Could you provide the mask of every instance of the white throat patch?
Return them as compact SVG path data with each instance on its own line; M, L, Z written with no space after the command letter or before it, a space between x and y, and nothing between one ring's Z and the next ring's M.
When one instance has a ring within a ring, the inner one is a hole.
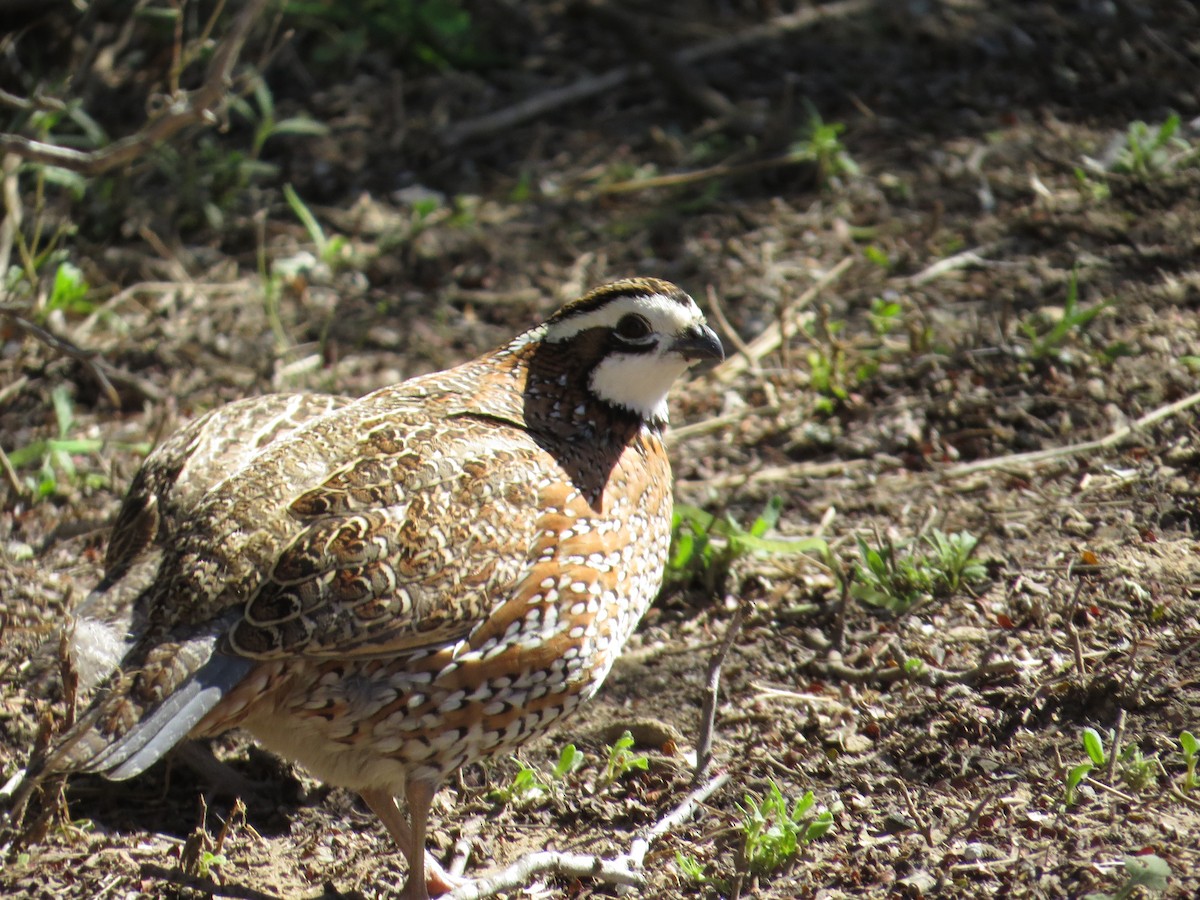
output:
M668 420L667 396L672 384L689 368L689 363L677 354L653 352L644 354L627 354L615 353L602 361L591 373L590 387L595 396L609 403L632 411L648 422L665 425Z

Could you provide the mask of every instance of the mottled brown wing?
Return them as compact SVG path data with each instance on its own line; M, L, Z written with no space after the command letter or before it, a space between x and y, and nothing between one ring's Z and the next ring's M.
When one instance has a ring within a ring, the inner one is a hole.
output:
M311 394L281 394L248 399L227 405L198 418L154 449L140 467L123 501L107 550L104 579L75 610L71 649L80 678L81 697L105 678L131 649L143 627L144 611L138 601L158 576L164 548L192 516L204 495L231 475L246 468L267 447L311 421L351 401L341 397Z
M562 478L551 456L521 430L466 418L440 423L435 436L417 428L406 431L379 429L356 461L292 502L291 512L305 527L276 558L267 580L247 605L244 617L230 632L233 651L257 659L303 656L377 656L450 643L463 637L505 599L529 563L529 553L538 533L539 490L551 479Z
M244 676L252 664L248 660L214 654L219 640L239 616L235 609L175 628L169 613L175 600L187 610L194 598L185 593L173 593L180 560L176 545L186 536L198 542L204 535L194 527L230 492L237 496L246 484L257 485L260 492L288 493L288 467L268 467L276 478L258 472L259 463L304 428L352 401L332 395L290 394L253 398L231 404L201 417L155 449L142 466L121 508L107 560L105 579L77 611L72 634L72 652L80 675L81 697L103 683L107 687L100 703L92 707L58 746L48 768L102 770L119 779L136 774L176 744L218 699ZM270 507L259 510L257 519L272 519ZM241 529L256 519L252 516L236 524Z
M349 403L349 399L331 395L307 394L277 394L237 401L210 412L193 421L155 448L142 464L128 489L113 529L105 561L105 581L110 583L121 577L151 545L165 543L208 490L252 462L263 449L312 420Z

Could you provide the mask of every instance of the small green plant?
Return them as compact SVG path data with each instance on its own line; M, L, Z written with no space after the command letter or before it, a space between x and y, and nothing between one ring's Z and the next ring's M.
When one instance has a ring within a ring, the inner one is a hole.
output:
M840 123L826 123L810 103L808 123L800 138L790 146L789 156L796 160L815 164L819 185L828 186L843 176L854 177L860 174L860 169L847 152L840 137L846 126Z
M1118 768L1119 776L1124 783L1135 791L1143 791L1156 784L1161 767L1157 758L1153 756L1148 757L1144 756L1140 748L1135 744L1129 744L1123 748L1118 758Z
M925 538L932 551L928 564L933 573L934 580L933 587L935 594L951 594L960 590L963 586L984 581L987 577L986 568L982 560L973 555L980 539L965 531L947 534L936 528Z
M256 77L253 82L251 93L254 103L235 95L230 98L230 109L254 127L250 156L254 161L259 159L267 141L276 136L320 136L328 133L328 126L306 115L277 119L273 96L264 78Z
M630 731L626 730L609 749L604 773L599 783L599 787L608 787L632 771L646 771L649 767L648 758L644 755L634 753L632 749L635 743Z
M891 270L892 264L891 260L886 251L874 244L870 244L865 247L863 251L866 258L881 269L886 272Z
M412 203L412 214L414 227L424 227L428 219L437 211L442 208L442 202L438 197L432 196L419 198Z
M828 547L825 541L817 538L792 540L766 538L766 534L778 524L783 505L783 497L776 496L769 500L761 513L748 528L742 527L729 515L718 517L692 506L675 504L672 546L666 569L666 576L670 581L684 583L699 579L711 593L723 586L735 561L747 555L756 553L769 556L813 553L827 555Z
M1083 167L1074 167L1074 174L1080 191L1088 196L1094 201L1101 202L1110 198L1111 190L1105 180L1093 180Z
M201 813L200 822L184 842L180 850L180 867L188 875L207 879L211 877L214 870L230 862L224 852L224 848L232 828L245 825L245 805L238 799L228 815L214 839L207 827L208 806L200 797Z
M57 427L57 437L36 441L8 453L9 461L15 469L38 466L37 478L25 478L25 484L36 501L64 492L64 485L72 486L79 482L74 456L97 454L104 444L100 439L70 437L75 423L73 402L68 388L62 384L52 389L51 396ZM83 481L85 487L91 488L100 487L107 483L105 476L97 473L86 476ZM148 452L148 445L136 445L143 452Z
M519 768L507 785L493 789L487 794L489 801L502 805L523 804L539 798L550 792L549 785L542 780L537 769L517 759Z
M208 879L212 870L228 863L228 858L222 853L215 853L209 850L204 850L200 853L197 863L197 873L200 878Z
M704 864L692 856L676 851L675 856L677 866L685 879L691 884L702 885L709 881Z
M795 858L801 845L806 844L828 833L833 824L833 811L826 809L814 816L810 815L815 804L813 791L807 792L789 807L777 784L770 779L766 795L761 798L748 794L738 808L742 816L743 858L746 869L752 874L763 875L779 870Z
M527 168L523 168L520 172L517 180L509 192L509 202L516 204L522 204L528 202L533 196L534 188L533 184L534 178L533 172Z
M298 26L297 32L320 36L311 53L317 63L345 68L345 62L356 60L369 50L397 54L401 59L410 58L432 68L465 67L478 63L485 58L470 12L458 0L344 0L335 4L324 0L288 0L284 6L285 17Z
M1108 761L1108 756L1105 751L1103 738L1096 729L1089 727L1084 727L1081 738L1085 750L1091 762L1096 766L1104 766Z
M917 603L930 595L932 586L927 570L912 555L900 555L890 541L883 543L878 549L870 547L860 535L857 539L861 560L852 570L850 594L861 602L897 613L906 612Z
M886 300L880 297L872 298L871 306L868 316L872 329L878 337L886 337L902 324L903 318L903 311L900 303L893 300Z
M1083 729L1082 740L1088 761L1074 767L1068 772L1066 798L1068 805L1074 802L1078 786L1095 768L1110 767L1125 785L1136 791L1142 791L1156 784L1163 767L1156 756L1146 757L1135 743L1128 744L1122 748L1115 761L1110 758L1113 751L1106 750L1104 737L1093 727ZM1115 745L1116 733L1110 730L1107 742Z
M1089 760L1073 767L1068 771L1065 783L1064 801L1069 807L1076 802L1078 788L1091 772L1095 768L1104 766L1107 761L1107 755L1104 749L1104 741L1097 730L1088 726L1082 732L1082 742Z
M303 202L291 184L284 184L283 189L284 196L294 213L304 226L315 246L318 259L329 267L330 271L336 272L345 261L348 242L344 236L338 235L331 239L327 237L323 229L311 211Z
M1152 893L1160 893L1167 890L1171 872L1169 864L1159 856L1152 854L1142 856L1128 856L1123 861L1126 873L1126 880L1117 891L1110 893L1091 893L1084 896L1084 900L1127 900L1135 895L1138 888L1143 888Z
M877 373L881 360L880 347L852 348L837 336L846 329L846 322L821 315L805 324L802 331L811 344L805 355L809 371L809 385L816 396L814 411L824 415L831 415L851 398L853 392ZM885 307L872 307L883 312Z
M1186 768L1184 783L1184 791L1190 791L1200 785L1200 780L1197 776L1197 764L1200 759L1200 742L1192 732L1185 730L1179 734L1179 742L1181 746L1181 751Z
M984 562L973 554L979 539L966 531L948 534L936 529L923 540L927 552L901 552L888 540L875 549L861 536L856 537L861 560L852 568L850 594L859 601L898 614L907 612L918 603L936 597L949 596L965 586L987 580Z
M1111 171L1136 177L1145 180L1173 172L1190 163L1197 155L1197 150L1178 134L1181 118L1177 115L1171 115L1161 125L1154 127L1143 121L1134 121L1128 127L1123 145L1117 151L1110 166Z
M93 820L85 818L62 820L55 825L53 829L55 834L70 841L76 841L82 836L95 833L96 825Z
M1035 359L1061 359L1066 344L1077 332L1081 332L1098 315L1112 305L1112 301L1103 301L1084 308L1079 306L1077 273L1073 271L1069 283L1062 316L1050 325L1037 319L1021 322L1019 326L1030 342L1030 354Z
M75 315L85 315L95 310L95 303L90 299L91 287L80 268L68 261L63 261L57 267L44 310L46 314L56 311L60 311Z
M805 356L809 368L810 386L816 394L815 411L824 415L831 415L850 398L852 390L875 373L878 369L878 362L869 359L852 368L847 354L841 345L820 346L809 349Z
M507 785L489 791L488 798L493 802L502 805L530 803L548 794L554 794L561 783L584 763L584 756L573 743L563 747L547 781L538 769L525 763L519 759L515 759L519 768Z
M255 76L248 96L232 95L229 102L230 114L250 129L249 146L231 146L231 142L211 132L202 132L193 147L163 142L155 146L150 157L156 169L170 186L175 219L183 230L205 227L221 231L229 214L245 202L246 190L253 183L277 177L280 170L275 163L263 159L262 154L267 142L276 137L317 136L328 132L327 126L305 115L278 119L272 94L265 79Z
M551 772L552 779L556 782L565 780L566 777L583 765L585 759L583 754L579 752L574 744L567 744L560 752L558 759Z
M1090 763L1082 763L1071 768L1068 772L1065 780L1064 801L1067 806L1072 806L1076 801L1078 788L1090 773L1094 765Z

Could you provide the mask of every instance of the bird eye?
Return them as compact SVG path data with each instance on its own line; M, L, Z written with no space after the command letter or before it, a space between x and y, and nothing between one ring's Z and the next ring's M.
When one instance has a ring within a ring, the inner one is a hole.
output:
M638 342L642 341L652 333L652 326L644 316L634 313L630 313L621 318L616 327L615 332L618 337L627 341Z

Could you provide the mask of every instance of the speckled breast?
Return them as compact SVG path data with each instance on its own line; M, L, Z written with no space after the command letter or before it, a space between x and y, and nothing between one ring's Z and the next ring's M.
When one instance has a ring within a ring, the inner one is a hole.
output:
M287 704L293 717L324 719L315 730L354 753L390 758L411 777L443 777L467 762L514 748L593 695L659 589L670 541L671 487L669 465L657 434L641 432L619 455L607 478L590 490L577 480L547 477L537 488L538 509L525 569L481 624L467 638L447 647L405 653L397 657L319 663L308 687ZM327 781L352 782L354 778L310 762ZM303 763L306 754L292 750Z

